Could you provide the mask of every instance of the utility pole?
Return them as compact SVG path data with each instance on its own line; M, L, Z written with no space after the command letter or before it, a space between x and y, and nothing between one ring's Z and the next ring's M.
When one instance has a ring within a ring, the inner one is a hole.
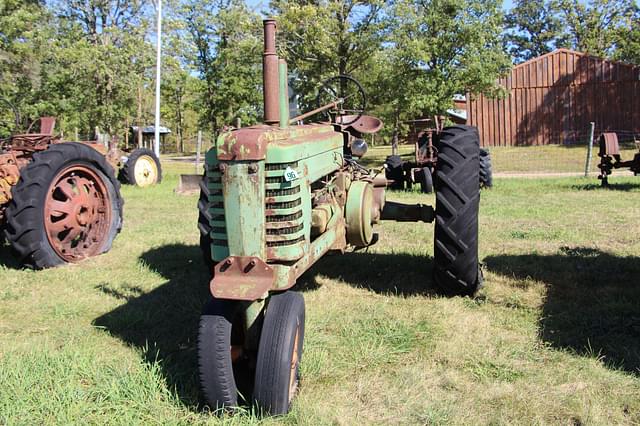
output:
M157 0L157 32L156 43L157 47L156 58L156 78L155 103L154 148L154 152L157 157L160 158L160 93L161 71L161 48L162 44L161 39L162 6L162 0Z

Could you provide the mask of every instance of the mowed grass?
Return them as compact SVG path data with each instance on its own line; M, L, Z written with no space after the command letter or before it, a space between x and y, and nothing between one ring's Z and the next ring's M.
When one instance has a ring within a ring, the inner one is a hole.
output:
M480 224L480 250L486 285L477 299L439 297L431 280L433 225L421 223L385 223L378 228L381 242L367 251L324 257L298 283L308 306L301 388L289 415L276 419L261 419L250 412L218 418L202 405L198 391L195 334L200 310L207 297L207 276L198 246L196 198L174 195L178 171L191 172L193 166L166 164L165 181L151 189L124 187L126 225L108 254L74 265L39 272L19 269L5 247L0 248L0 424L186 424L277 424L640 424L640 178L612 178L612 189L602 190L595 179L496 179L495 188L482 193ZM408 202L433 202L433 196L412 193L389 193L387 198Z

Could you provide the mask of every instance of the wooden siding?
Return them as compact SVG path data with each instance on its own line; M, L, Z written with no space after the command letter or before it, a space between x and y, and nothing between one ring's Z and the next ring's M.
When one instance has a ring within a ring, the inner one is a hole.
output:
M640 133L640 68L589 56L585 54L564 49L560 49L516 66L512 70L510 75L498 82L508 90L504 99L490 99L480 95L468 95L467 114L467 124L478 126L482 146L505 146L583 143L591 121L596 122L596 133L611 131Z

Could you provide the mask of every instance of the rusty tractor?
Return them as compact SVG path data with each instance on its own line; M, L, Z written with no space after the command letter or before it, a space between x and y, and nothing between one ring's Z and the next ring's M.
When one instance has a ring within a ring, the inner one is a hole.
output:
M119 191L120 186L113 171L120 168L122 176L130 182L144 186L159 181L161 171L156 156L148 150L135 151L128 157L115 147L115 141L111 142L109 148L96 141L66 142L55 134L55 117L43 117L32 124L26 134L17 134L0 142L0 229L16 255L25 266L40 269L76 262L108 251L122 226L123 201Z
M432 193L434 189L434 175L438 158L438 139L444 127L444 117L434 116L433 119L424 120L431 126L418 133L414 145L413 159L407 161L397 154L394 146L392 155L388 156L385 161L385 172L391 189L404 190L409 190L415 185L419 185L422 193ZM493 186L491 157L489 150L480 147L479 156L480 160L479 179L480 188L489 188Z
M232 409L240 404L255 404L263 413L275 415L287 412L299 385L299 370L305 334L305 304L301 294L292 290L300 276L326 253L369 247L378 240L373 226L383 220L435 222L434 266L433 280L446 294L473 295L483 283L478 261L479 159L479 137L475 127L461 126L443 128L434 144L440 156L435 168L436 206L404 204L385 200L387 182L383 170L367 170L357 162L368 150L362 135L378 131L383 125L379 119L364 114L365 99L363 90L352 78L343 76L328 80L320 89L318 109L290 119L288 106L286 61L277 58L275 47L276 21L267 18L264 22L265 49L263 57L264 124L231 130L220 135L214 146L206 155L206 169L198 204L202 251L212 276L209 285L211 297L200 318L198 337L199 378L206 401L214 409ZM301 123L315 114L326 114L323 122L308 124Z
M635 154L633 160L623 161L621 156L617 133L603 133L599 138L599 150L598 155L600 158L600 162L598 165L600 172L598 179L600 179L603 186L609 185L608 178L614 169L618 169L627 168L636 175L640 174L640 141L634 137L634 142L639 152Z

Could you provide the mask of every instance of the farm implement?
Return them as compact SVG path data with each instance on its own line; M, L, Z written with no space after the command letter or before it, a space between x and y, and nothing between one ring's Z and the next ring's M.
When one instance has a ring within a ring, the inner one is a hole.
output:
M433 119L421 120L431 124L431 126L418 133L414 145L413 158L406 160L394 152L385 159L385 172L391 189L409 190L415 185L419 185L422 193L432 193L434 189L434 175L438 158L438 148L436 142L443 129L444 117L435 116ZM479 183L481 188L489 188L493 186L492 175L492 169L490 153L487 149L480 148L479 153L480 162L479 175Z
M383 170L366 170L357 161L368 149L362 135L379 131L383 123L375 117L364 115L365 95L359 84L350 77L340 76L326 81L320 89L317 109L297 117L289 118L287 90L287 64L275 54L276 22L270 19L264 21L264 124L232 130L221 135L206 156L206 169L198 204L202 251L211 273L209 287L212 298L203 309L198 330L199 377L206 401L214 409L232 409L241 404L256 405L262 412L274 415L286 413L298 388L305 329L305 306L303 297L293 290L297 279L326 253L369 247L379 239L373 227L382 220L435 222L434 281L444 293L452 295L473 295L483 283L478 263L479 153L478 133L474 127L460 126L444 128L432 139L439 155L433 169L436 206L404 204L385 200L387 181ZM310 124L300 123L315 115L322 115L324 122Z
M107 147L95 141L66 142L54 133L55 121L54 117L43 117L33 124L25 134L17 134L4 141L0 141L0 229L17 257L24 265L37 269L52 267L68 263L74 263L109 250L115 237L122 227L123 202L114 170L120 169L121 176L129 182L145 186L157 182L161 175L160 165L154 154L147 150L136 150L128 157L112 143Z
M600 159L598 166L600 173L598 177L601 181L603 186L608 186L608 178L614 169L620 169L627 168L636 175L640 174L640 142L634 137L635 144L639 152L635 154L632 160L622 161L617 133L603 133L599 139L599 150L598 155Z

